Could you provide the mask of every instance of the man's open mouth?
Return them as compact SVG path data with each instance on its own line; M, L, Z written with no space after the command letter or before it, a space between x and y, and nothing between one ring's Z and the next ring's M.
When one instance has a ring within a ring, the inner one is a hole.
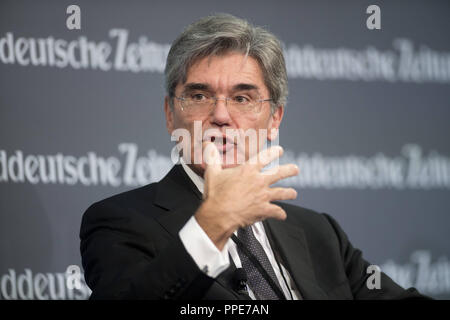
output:
M224 135L221 136L217 135L212 135L210 136L205 138L204 141L208 141L214 143L219 151L220 153L226 152L230 150L235 147L235 143L233 139Z

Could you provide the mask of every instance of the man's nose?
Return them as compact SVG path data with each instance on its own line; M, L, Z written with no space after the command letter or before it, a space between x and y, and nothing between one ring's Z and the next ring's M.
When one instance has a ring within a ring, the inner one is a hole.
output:
M231 121L231 119L227 106L227 102L225 98L221 98L217 100L216 101L215 106L214 106L212 114L212 122L216 124L221 126L225 125L229 125Z

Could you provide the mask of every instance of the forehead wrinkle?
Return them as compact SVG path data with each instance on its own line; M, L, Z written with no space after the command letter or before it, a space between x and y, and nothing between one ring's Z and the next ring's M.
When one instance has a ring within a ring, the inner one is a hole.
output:
M191 68L188 73L192 71L193 66L197 70L195 73L201 77L196 76L197 79L191 79L190 83L196 83L209 86L207 88L203 88L213 93L221 92L234 92L240 90L245 90L254 89L258 91L263 88L259 86L264 84L264 79L259 79L262 75L258 61L250 61L252 57L247 54L240 54L240 62L236 61L234 65L234 73L238 73L241 79L234 79L232 74L230 74L230 69L226 68L222 65L217 73L211 78L208 70L214 63L213 59L218 59L225 58L230 55L227 54L223 55L210 55L203 58L203 67L200 67L202 63L200 58ZM236 84L225 85L232 81ZM199 73L198 67L202 68ZM206 78L202 75L209 76Z

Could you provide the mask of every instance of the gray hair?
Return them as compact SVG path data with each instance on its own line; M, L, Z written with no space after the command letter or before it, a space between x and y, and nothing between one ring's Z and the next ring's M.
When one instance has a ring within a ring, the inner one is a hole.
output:
M218 14L202 18L187 26L173 43L170 49L165 66L166 93L170 98L170 105L173 109L173 99L177 84L186 82L188 68L199 59L209 56L223 54L229 52L239 52L257 60L262 70L265 84L272 100L272 113L280 105L285 105L287 101L288 90L286 66L280 41L270 32L260 27L253 26L247 21L228 14Z

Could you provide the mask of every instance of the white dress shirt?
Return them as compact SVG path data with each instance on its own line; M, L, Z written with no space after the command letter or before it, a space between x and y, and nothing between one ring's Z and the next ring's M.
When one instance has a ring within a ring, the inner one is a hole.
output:
M186 249L201 270L214 279L222 272L229 267L230 264L228 252L232 258L236 268L241 268L242 266L237 250L236 244L230 238L221 252L219 250L197 222L193 215L179 232L179 236ZM300 296L288 271L280 264L282 269L281 273L264 229L262 222L255 222L251 227L256 238L261 244L274 270L282 290L287 299L291 299L298 300ZM201 193L203 194L204 190L204 180L188 167L181 158L181 163L182 167ZM247 285L247 290L251 298L255 300L255 295ZM282 272L287 282L283 279Z

